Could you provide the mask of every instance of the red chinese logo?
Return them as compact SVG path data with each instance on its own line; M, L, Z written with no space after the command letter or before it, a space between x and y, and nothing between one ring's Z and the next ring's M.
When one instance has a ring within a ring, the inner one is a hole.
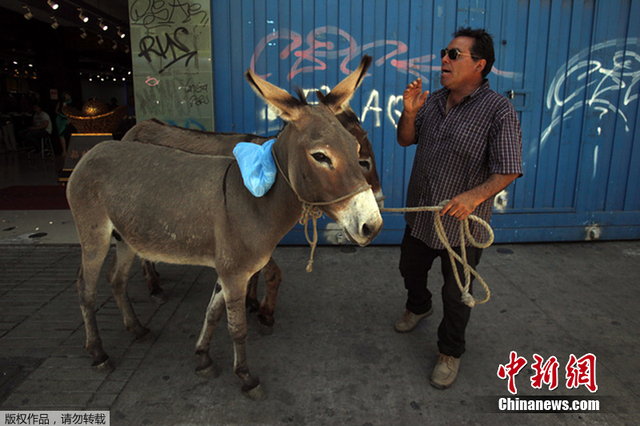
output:
M578 359L572 353L570 356L569 362L566 369L566 385L568 389L577 388L583 384L589 391L593 393L597 391L598 387L596 383L596 356L590 353Z
M590 392L595 393L598 388L596 381L596 356L590 353L578 358L572 353L566 366L566 385L567 389L572 389L584 385ZM534 362L531 366L534 371L534 373L530 379L531 386L535 389L542 389L543 385L548 385L550 391L557 388L559 383L558 377L559 363L556 357L552 356L545 361L543 357L537 354L533 355ZM527 365L527 361L524 357L519 357L515 351L510 351L510 362L504 365L500 365L497 372L497 376L501 379L508 379L508 389L511 394L517 394L515 379L516 375Z
M511 351L510 356L510 362L506 365L500 365L497 373L498 377L504 380L508 378L508 387L509 391L513 394L517 394L517 389L515 383L515 377L524 367L527 363L526 359L522 357L518 357L516 351Z
M541 389L543 384L549 385L549 390L555 390L558 386L558 370L559 364L557 358L553 356L543 363L544 359L538 354L534 354L533 357L535 361L532 367L536 373L531 378L531 384L534 389Z

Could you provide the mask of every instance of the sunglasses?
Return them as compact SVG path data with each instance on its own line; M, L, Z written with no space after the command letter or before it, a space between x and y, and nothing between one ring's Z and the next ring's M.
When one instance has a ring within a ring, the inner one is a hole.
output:
M450 50L446 48L441 50L440 55L441 53L441 58L443 58L448 55L451 60L457 60L460 55L465 56L470 56L475 59L482 59L471 54L469 53L463 53L457 48L452 49Z

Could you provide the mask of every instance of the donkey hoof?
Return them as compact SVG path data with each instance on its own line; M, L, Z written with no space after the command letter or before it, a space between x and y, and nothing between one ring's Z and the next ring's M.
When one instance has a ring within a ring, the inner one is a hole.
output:
M260 304L257 300L253 299L247 299L246 302L246 306L249 310L250 313L254 313L259 311L260 305Z
M245 396L255 401L261 401L266 399L267 397L266 391L264 389L261 384L257 385L251 389L246 389L246 387L243 387L242 391Z
M115 370L115 368L113 364L110 359L111 358L107 358L105 361L92 365L93 370L97 372L103 373L107 373L111 372Z
M145 327L141 326L133 329L132 332L134 335L136 340L140 340L142 339L150 333L150 329L149 329Z
M270 325L263 324L261 323L259 328L259 332L261 335L268 336L272 335L273 333L274 328L273 325L269 326Z
M270 335L273 333L273 329L275 321L273 316L269 315L259 314L258 317L260 324L260 333L263 335Z
M168 300L168 298L164 292L160 291L160 292L153 294L149 295L153 303L158 306L165 304Z
M220 376L221 372L219 368L217 367L212 363L212 364L208 365L207 367L201 368L200 367L196 368L196 374L200 376L201 377L208 379L214 379Z

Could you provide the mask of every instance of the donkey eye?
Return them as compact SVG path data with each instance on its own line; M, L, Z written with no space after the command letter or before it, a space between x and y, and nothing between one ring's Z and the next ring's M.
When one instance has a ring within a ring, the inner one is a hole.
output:
M317 162L326 164L330 166L332 166L332 162L330 158L324 154L320 152L316 152L316 153L311 154L312 156Z
M366 172L369 172L371 169L371 164L370 160L359 160L359 164L362 169Z

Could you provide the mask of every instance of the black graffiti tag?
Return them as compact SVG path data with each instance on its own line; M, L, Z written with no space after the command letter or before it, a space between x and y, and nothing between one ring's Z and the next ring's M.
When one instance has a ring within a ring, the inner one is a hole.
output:
M207 25L209 21L208 15L206 11L202 9L202 5L196 4L181 0L174 0L170 2L163 0L134 0L130 2L130 18L132 23L141 24L146 28L149 29L183 23L192 22L196 25Z
M200 82L195 82L189 77L185 86L182 86L186 93L191 94L189 98L189 106L199 106L203 104L209 104L210 100L208 94L208 85Z
M163 46L162 35L148 36L142 37L139 44L140 50L139 57L144 57L148 62L152 62L154 56L169 60L169 63L160 69L159 74L168 68L186 58L185 67L187 67L192 58L197 55L197 51L193 50L179 39L179 35L188 35L189 31L183 27L179 27L172 34L164 33L164 44Z

